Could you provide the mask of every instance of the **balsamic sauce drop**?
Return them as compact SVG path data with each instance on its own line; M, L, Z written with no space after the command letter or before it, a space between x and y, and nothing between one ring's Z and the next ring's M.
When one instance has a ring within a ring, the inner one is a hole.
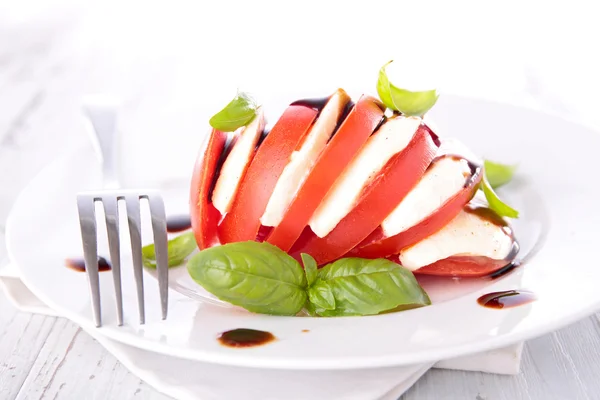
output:
M80 272L85 272L86 270L85 266L85 262L83 258L70 258L65 260L65 266L75 271ZM110 271L112 268L111 264L103 257L98 257L98 268L99 272Z
M264 242L268 237L274 228L272 227L261 225L258 232L256 237L255 240L259 242Z
M469 204L464 207L464 211L475 215L482 219L483 219L499 227L508 227L508 223L494 211L488 207L482 206L474 206Z
M167 218L166 224L167 228L167 232L172 233L181 232L187 230L191 228L191 219L189 215L176 215Z
M222 333L218 339L221 344L228 347L238 348L259 346L275 340L275 336L269 332L251 329L239 328Z
M513 261L502 268L494 272L486 277L493 280L501 277L509 273L521 265L521 261L519 260L515 260Z
M326 96L328 97L318 98L313 98L303 99L297 100L291 103L290 106L303 106L314 109L318 111L321 111L324 107L330 98L330 96Z
M377 126L376 126L371 135L372 135L379 130L382 125L387 122L388 118L384 115L383 115Z
M509 308L527 304L537 299L533 292L522 290L507 290L509 291L494 292L486 294L478 298L476 302L485 307L497 309Z
M355 108L355 103L351 100L349 100L344 107L337 121L336 126L328 140L329 143L337 133L341 126L346 120L351 111Z

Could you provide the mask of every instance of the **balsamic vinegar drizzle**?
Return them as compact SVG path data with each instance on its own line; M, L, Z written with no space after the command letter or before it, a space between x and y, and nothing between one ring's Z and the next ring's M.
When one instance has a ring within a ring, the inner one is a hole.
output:
M466 188L470 187L478 178L482 171L482 165L471 161L462 156L453 154L444 154L434 158L428 167L427 170L431 169L437 162L445 158L449 158L455 161L459 161L462 160L466 161L469 167L471 174L465 177L466 179L463 187Z
M527 304L537 299L536 298L535 294L529 291L523 290L508 290L506 291L488 293L482 296L477 299L477 302L484 307L498 309L509 308Z
M253 347L266 344L277 339L274 335L269 332L251 329L239 328L222 333L217 340L224 346L238 348Z
M330 98L330 96L326 96L328 97L318 98L313 98L303 99L297 100L291 103L290 106L303 106L314 109L320 112L323 109Z
M383 124L387 122L388 118L384 115L383 115L380 121L371 134L372 135L378 131Z
M339 117L338 118L336 126L328 140L328 142L332 140L332 139L336 134L341 126L346 120L351 111L354 109L355 105L354 101L349 100L344 107Z
M85 262L83 258L70 258L65 260L65 266L75 271L80 272L85 272L86 270L85 266ZM111 264L103 257L98 257L98 268L99 272L110 271L112 268Z
M166 221L167 232L172 233L182 232L191 228L191 219L189 215L173 215L175 216L168 217Z
M515 260L513 261L502 268L488 275L488 278L493 280L501 277L509 273L521 265L521 261L519 260Z

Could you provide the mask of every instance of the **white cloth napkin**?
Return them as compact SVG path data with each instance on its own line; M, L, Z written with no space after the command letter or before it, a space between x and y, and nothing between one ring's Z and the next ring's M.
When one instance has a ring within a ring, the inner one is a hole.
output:
M396 400L433 366L429 364L404 367L343 371L301 371L269 370L233 367L197 362L149 352L106 338L97 331L87 330L91 335L133 373L159 391L179 400L204 400L238 398L253 399L295 399ZM522 343L504 348L475 355L437 362L433 368L455 369L503 374L515 374L519 372L522 349ZM0 268L0 287L15 306L22 311L55 316L60 316L57 312L46 305L33 294L20 279L18 267L13 263Z

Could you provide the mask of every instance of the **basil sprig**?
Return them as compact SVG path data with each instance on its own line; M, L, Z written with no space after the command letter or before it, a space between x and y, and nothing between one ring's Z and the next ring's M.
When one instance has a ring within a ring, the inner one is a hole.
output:
M484 163L485 174L491 187L494 189L504 185L512 180L517 167L516 165L511 165L503 164L487 160L485 160Z
M431 304L429 297L416 280L411 271L387 259L344 258L327 265L318 271L318 277L314 284L309 288L309 298L312 304L312 310L315 314L327 317L342 316L372 315L399 308L413 308Z
M276 315L295 315L302 309L307 299L306 289L307 283L304 271L298 262L286 253L275 246L265 243L249 241L226 244L206 249L193 256L188 263L188 271L193 280L209 292L222 300L241 307L253 312Z
M178 266L184 263L185 259L197 248L197 244L195 240L193 232L187 232L176 237L168 241L168 266L171 267ZM150 244L142 248L142 258L144 266L155 269L157 265L155 254L155 244Z
M380 98L386 107L392 110L398 111L407 116L422 116L434 106L438 99L439 95L437 90L415 91L411 91L397 87L390 82L386 72L386 67L393 61L390 61L380 68L377 86L377 91Z
M480 188L482 189L488 203L489 207L502 217L517 218L519 217L519 212L501 200L494 190L494 188L501 186L509 182L513 177L516 166L506 165L485 160L484 163L484 175L482 179Z
M258 107L256 103L248 93L239 92L232 101L227 104L224 108L213 116L209 121L210 125L216 129L225 132L231 132L241 127L249 124L256 116Z
M253 312L276 315L295 315L305 307L311 315L328 316L372 315L398 308L411 308L430 304L430 300L410 271L388 260L383 259L371 260L356 258L341 259L318 270L316 261L309 254L302 254L304 270L296 260L278 248L269 244L251 241L228 244L204 250L192 257L188 263L188 271L193 280L218 298Z

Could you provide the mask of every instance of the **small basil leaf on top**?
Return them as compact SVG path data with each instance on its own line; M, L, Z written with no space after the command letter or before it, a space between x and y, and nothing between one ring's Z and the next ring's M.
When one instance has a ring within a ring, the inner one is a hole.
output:
M189 274L195 282L220 299L253 312L276 315L294 315L301 311L307 300L306 286L307 282L304 271L298 262L286 253L275 246L265 243L249 241L232 243L203 250L191 258L187 265Z
M380 68L377 86L377 91L380 98L384 105L392 110L398 111L407 116L422 116L434 106L438 99L439 95L436 89L421 91L411 91L397 87L390 82L386 72L386 67L393 61L390 61Z
M503 217L518 218L519 212L502 201L494 191L485 174L482 179L481 186L484 193L490 209L494 211L499 215Z
M184 263L185 259L197 248L197 244L195 240L193 232L189 232L178 236L168 241L168 266L171 267L178 266ZM155 245L153 244L142 247L142 260L145 267L152 268L156 268L157 265L155 253Z
M488 181L491 187L495 189L511 181L514 175L517 165L511 165L503 164L487 160L485 160L484 165L485 173Z
M225 132L231 132L241 127L248 125L256 116L258 107L255 101L247 93L239 92L232 101L227 104L224 108L213 116L209 121L210 125L216 129Z
M390 89L390 84L389 80L387 76L386 69L387 65L393 62L393 59L380 68L377 84L377 91L381 101L388 108L395 111L395 106L391 98Z
M319 293L313 294L313 298L319 295L318 305L313 303L311 307L314 313L325 317L336 316L371 315L401 307L418 307L431 304L430 299L418 283L411 271L387 259L380 259L344 258L327 265L319 270L319 278L311 289L318 285L326 285L333 295L333 301L325 302L326 298L323 294L327 290L319 288ZM336 307L330 310L331 305Z
M302 252L301 256L307 281L308 286L310 286L314 283L317 278L318 268L317 264L314 258L308 254Z

